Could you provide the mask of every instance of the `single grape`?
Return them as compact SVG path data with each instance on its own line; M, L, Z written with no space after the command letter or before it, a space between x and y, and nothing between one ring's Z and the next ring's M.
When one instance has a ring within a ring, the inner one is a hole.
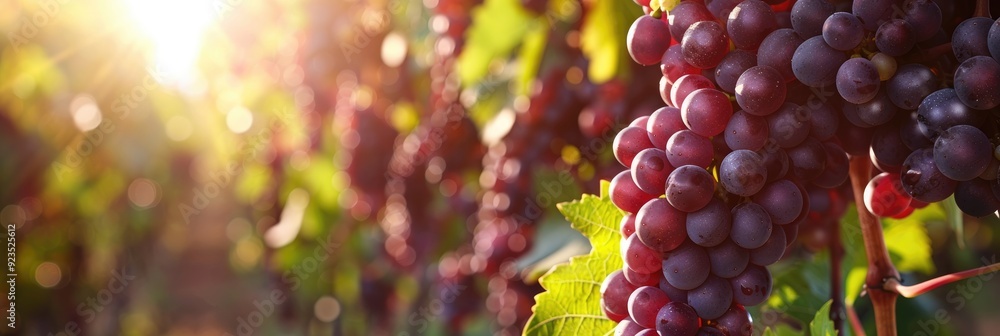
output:
M975 56L969 58L960 65L955 72L954 79L954 84L955 92L959 99L968 106L974 109L981 110L989 110L1000 105L1000 64L993 58L986 56Z
M623 274L628 282L636 286L656 286L659 282L662 277L662 272L655 272L647 274L638 272L632 269L627 266L623 266L622 270Z
M627 50L634 61L643 65L650 65L657 64L661 59L666 50L670 45L669 28L666 23L661 20L648 15L642 15L633 22L627 34Z
M693 307L700 317L707 319L714 319L723 315L730 306L733 300L733 295L732 288L727 280L714 276L709 276L703 284L688 293L688 304Z
M998 62L1000 62L1000 17L991 27L988 33L988 49L993 58Z
M693 66L685 61L683 54L681 45L677 44L669 47L661 59L661 72L666 77L669 84L672 84L682 76L688 74L700 74L701 69ZM679 107L682 102L673 102L675 107Z
M654 195L664 194L665 189L665 183L667 178L674 168L669 162L667 157L664 151L656 148L648 148L638 153L635 157L630 171L633 180L637 186L646 193Z
M793 182L788 180L778 180L766 186L757 194L753 196L753 202L765 209L770 216L773 223L779 225L791 223L798 217L805 205L804 196L797 185Z
M741 110L733 114L724 132L724 137L727 145L731 150L746 149L754 151L762 149L769 139L769 134L767 120L761 117L752 115Z
M686 129L680 114L680 109L675 107L661 107L652 113L647 122L646 130L649 139L655 148L660 149L665 149L668 141L675 133Z
M672 102L682 103L689 94L696 90L709 88L714 90L715 86L711 80L699 74L689 74L679 77L673 84L670 97Z
M620 247L625 266L637 272L649 274L657 271L662 266L660 262L660 254L648 247L640 241L638 235L633 235L628 238L623 239Z
M731 278L743 272L750 260L750 253L745 249L735 244L732 240L726 239L719 245L708 248L707 250L711 263L711 273L722 278Z
M628 301L628 311L630 316L636 323L645 328L654 328L656 325L656 316L660 309L664 307L669 301L667 295L657 287L647 286L642 286L633 291Z
M771 144L757 152L762 158L767 168L767 172L768 182L774 181L785 177L789 169L789 164L787 155L784 150L773 144Z
M713 21L715 18L702 2L692 1L683 1L678 4L671 10L667 13L669 22L670 32L673 37L676 41L682 41L684 35L690 26L698 22L707 21Z
M876 31L880 24L890 19L895 5L897 1L877 0L854 0L852 6L853 14L857 16L864 26L867 31Z
M774 229L764 245L750 251L750 262L756 265L767 266L777 262L783 256L787 244L785 230L781 229Z
M913 29L913 33L917 41L924 41L929 39L935 35L942 25L942 13L940 7L932 0L909 0L904 2L904 19L910 24Z
M702 167L691 165L677 167L668 177L666 187L666 200L677 209L686 212L691 212L699 210L710 202L714 193L715 185L715 181L712 175Z
M821 35L810 38L798 46L791 60L791 64L793 72L796 78L804 84L816 87L832 84L838 79L838 70L848 59L844 53L828 46ZM767 65L760 62L760 57L758 61L758 65Z
M770 138L778 145L783 148L791 148L803 142L808 136L811 126L810 115L807 110L796 104L786 102L774 113L767 117Z
M694 212L687 214L686 221L686 227L687 237L693 242L701 246L708 247L717 245L728 238L731 226L731 214L729 209L722 201L717 198L713 198L706 206Z
M746 203L742 203L733 208L732 213L733 219L730 237L738 246L748 249L754 249L762 246L770 236L773 229L771 217L765 209L759 205L751 202Z
M723 26L717 22L713 21L701 21L691 25L684 34L682 41L681 39L682 54L686 62L691 65L701 69L707 69L712 68L719 64L729 50L729 38Z
M694 132L705 137L711 137L720 134L725 128L733 112L732 106L728 97L723 92L713 89L699 89L688 95L681 107L681 115L685 125Z
M880 81L885 81L890 79L894 75L898 68L898 64L895 58L884 53L879 52L871 56L871 61L875 66L879 74Z
M735 87L735 93L736 99L740 107L748 113L759 116L766 116L778 110L782 105L785 99L787 90L784 80L778 71L768 66L755 66L746 70L739 78Z
M778 29L767 36L761 43L758 49L757 58L757 65L771 67L780 72L786 83L796 80L796 76L793 71L793 62L794 56L804 40L794 31L790 29Z
M889 217L894 216L904 211L910 204L911 198L906 192L901 184L899 175L890 173L882 173L872 178L867 185L864 191L864 203L869 212L877 216L884 217Z
M622 315L616 314L611 312L605 307L603 307L604 302L602 298L601 302L602 306L602 309L606 317L610 320L617 323L624 320L628 318L628 314Z
M898 130L899 123L890 123L880 127L874 134L871 143L870 158L873 164L880 170L884 172L899 173L902 165L906 158L912 151L906 145L902 139Z
M977 217L982 217L994 214L1000 207L1000 202L994 194L989 181L978 179L967 181L959 182L954 193L955 197L955 201L961 211L969 215Z
M619 132L614 139L613 146L615 156L619 163L627 167L631 166L634 157L641 151L648 148L653 148L653 145L650 141L648 134L644 128L634 127L626 127Z
M892 120L895 116L897 112L897 107L893 104L888 95L885 88L881 88L875 96L875 97L864 103L858 104L844 103L845 116L848 116L848 109L854 117L859 119L858 121L864 125L869 125L868 127L880 126ZM853 123L858 124L858 122L851 121Z
M912 63L901 66L893 77L886 83L888 96L893 103L900 108L908 110L913 110L917 108L922 100L937 89L938 85L938 80L935 74L928 68L921 64Z
M826 156L826 165L821 174L811 181L814 185L825 188L835 188L846 182L849 177L849 159L847 154L842 147L833 142L827 142L823 144Z
M853 58L843 63L837 72L836 81L837 89L840 94L846 101L856 104L861 104L869 101L877 95L881 83L879 77L878 72L873 63L869 60L862 58Z
M710 140L689 130L683 130L670 137L666 144L666 153L669 163L674 167L678 167L686 165L693 165L706 168L711 164L712 159L712 145Z
M940 172L934 161L933 150L929 148L915 150L905 161L901 169L901 181L906 192L912 197L917 200L930 203L944 200L954 192L957 182L947 177Z
M826 141L836 135L839 124L838 112L828 103L820 103L818 104L808 104L805 106L810 116L810 135L822 141Z
M833 49L844 51L848 51L857 47L865 37L864 29L860 21L852 14L844 12L834 13L826 18L822 26L822 35L825 42Z
M613 203L619 208L628 212L636 212L648 201L656 197L655 195L647 194L637 187L631 177L631 173L627 170L621 172L613 178L609 186L609 195Z
M715 78L720 90L731 94L735 93L735 89L739 78L746 70L756 65L757 61L757 56L752 52L741 50L733 50L725 56L721 62L715 67Z
M676 302L669 302L657 313L656 330L661 335L695 336L700 326L699 317L695 309L686 303Z
M773 11L769 5L759 0L747 0L742 2L732 11L728 17L727 26L728 34L732 40L736 48L746 50L755 50L766 36L777 28L777 23Z
M790 15L792 26L797 34L804 38L808 38L819 35L824 32L824 20L828 20L831 15L835 15L836 8L833 4L826 0L799 0L793 4Z
M731 193L742 196L750 196L756 194L764 185L767 181L767 169L762 158L756 153L749 150L742 149L736 150L726 155L719 166L719 176L720 182L725 189Z
M687 303L687 290L682 290L670 285L666 278L661 276L659 282L659 289L666 293L670 301L674 302Z
M753 306L761 303L770 296L772 285L772 280L770 272L764 267L750 264L744 272L730 280L734 301L739 304L745 306Z
M733 305L720 317L716 321L716 327L726 335L733 336L751 336L753 333L753 326L750 314L742 307L738 305Z
M917 42L912 26L907 22L901 19L892 19L880 25L876 33L875 40L876 45L881 52L894 57L902 56L911 50Z
M647 246L661 254L675 249L683 243L686 236L686 228L687 214L673 207L664 198L656 198L646 203L638 212L636 219L636 236Z
M708 255L704 248L689 242L686 242L676 249L666 254L662 264L663 273L666 280L670 285L678 289L685 290L691 290L703 283L710 273L710 260Z
M975 178L982 174L989 165L992 158L993 147L988 138L982 131L975 127L967 125L957 125L949 128L938 137L934 144L933 155L935 164L942 174L953 180L960 181L967 181Z
M923 100L918 109L918 120L920 124L920 130L927 138L932 140L937 138L940 133L955 125L960 125L964 124L978 127L982 125L984 121L984 115L980 112L971 109L963 103L957 95L954 89L941 89L931 94Z
M786 151L790 161L793 175L802 181L810 181L820 176L823 172L827 164L826 157L827 159L826 150L822 143L814 138L809 137L800 144L787 150Z
M621 270L616 270L607 276L603 282L600 289L602 306L608 312L617 315L628 316L628 301L631 294L637 287L628 282L625 278Z
M668 80L666 76L661 76L659 83L659 90L660 96L663 102L669 107L677 107L670 98L670 93L672 90L672 84Z
M991 56L988 44L988 37L989 31L994 23L992 19L985 17L972 17L961 22L954 30L951 41L954 54L959 62L965 62L966 60L975 56Z

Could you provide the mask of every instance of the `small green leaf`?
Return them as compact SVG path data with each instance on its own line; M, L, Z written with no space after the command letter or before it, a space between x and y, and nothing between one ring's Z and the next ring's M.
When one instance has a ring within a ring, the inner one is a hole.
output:
M533 25L534 18L525 11L518 0L486 0L484 4L473 10L472 26L467 30L467 43L462 53L459 57L457 70L463 84L470 86L482 80L488 73L490 64L496 59L508 57L515 47L521 43L525 35Z
M810 324L810 334L813 336L833 336L837 335L833 321L829 318L832 299L822 306L816 313L814 318Z
M619 251L620 236L618 230L618 224L625 215L605 196L584 195L580 200L559 204L558 208L578 231L590 240L592 248L588 255L571 258L569 263L556 266L550 272L539 279L540 284L547 291L537 296L532 315L524 330L524 335L610 335L617 324L605 317L600 306L600 287L605 277L612 272L621 269L623 265ZM602 181L602 191L607 183Z
M628 1L616 0L595 0L587 11L581 31L581 49L590 61L588 72L590 80L595 83L602 83L622 74L628 63L632 61L627 52L625 41L629 28L634 20L642 14L638 7Z

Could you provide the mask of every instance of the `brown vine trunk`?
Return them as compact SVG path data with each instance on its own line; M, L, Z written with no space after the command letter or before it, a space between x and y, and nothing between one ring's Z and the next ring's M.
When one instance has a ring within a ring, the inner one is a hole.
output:
M877 334L881 336L896 335L895 303L898 294L884 289L883 285L887 279L899 279L899 275L891 261L885 244L880 219L868 211L864 204L864 190L871 176L871 164L867 156L851 157L850 168L850 176L868 263L868 269L865 284L875 312Z

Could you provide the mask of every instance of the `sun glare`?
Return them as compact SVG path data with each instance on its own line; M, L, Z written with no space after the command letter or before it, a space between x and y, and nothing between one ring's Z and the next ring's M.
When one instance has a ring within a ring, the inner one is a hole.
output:
M191 85L197 78L197 62L201 49L205 31L216 17L211 1L189 0L122 0L126 4L129 14L145 38L149 39L152 48L151 61L159 75L157 79L179 85Z

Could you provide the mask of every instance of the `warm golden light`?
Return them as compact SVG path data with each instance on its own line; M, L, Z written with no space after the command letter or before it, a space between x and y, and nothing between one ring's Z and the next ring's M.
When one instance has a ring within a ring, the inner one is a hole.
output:
M196 64L201 50L204 34L209 25L218 17L210 1L188 0L123 0L132 19L141 31L152 44L152 61L160 75L157 79L179 85L190 84L196 79Z

